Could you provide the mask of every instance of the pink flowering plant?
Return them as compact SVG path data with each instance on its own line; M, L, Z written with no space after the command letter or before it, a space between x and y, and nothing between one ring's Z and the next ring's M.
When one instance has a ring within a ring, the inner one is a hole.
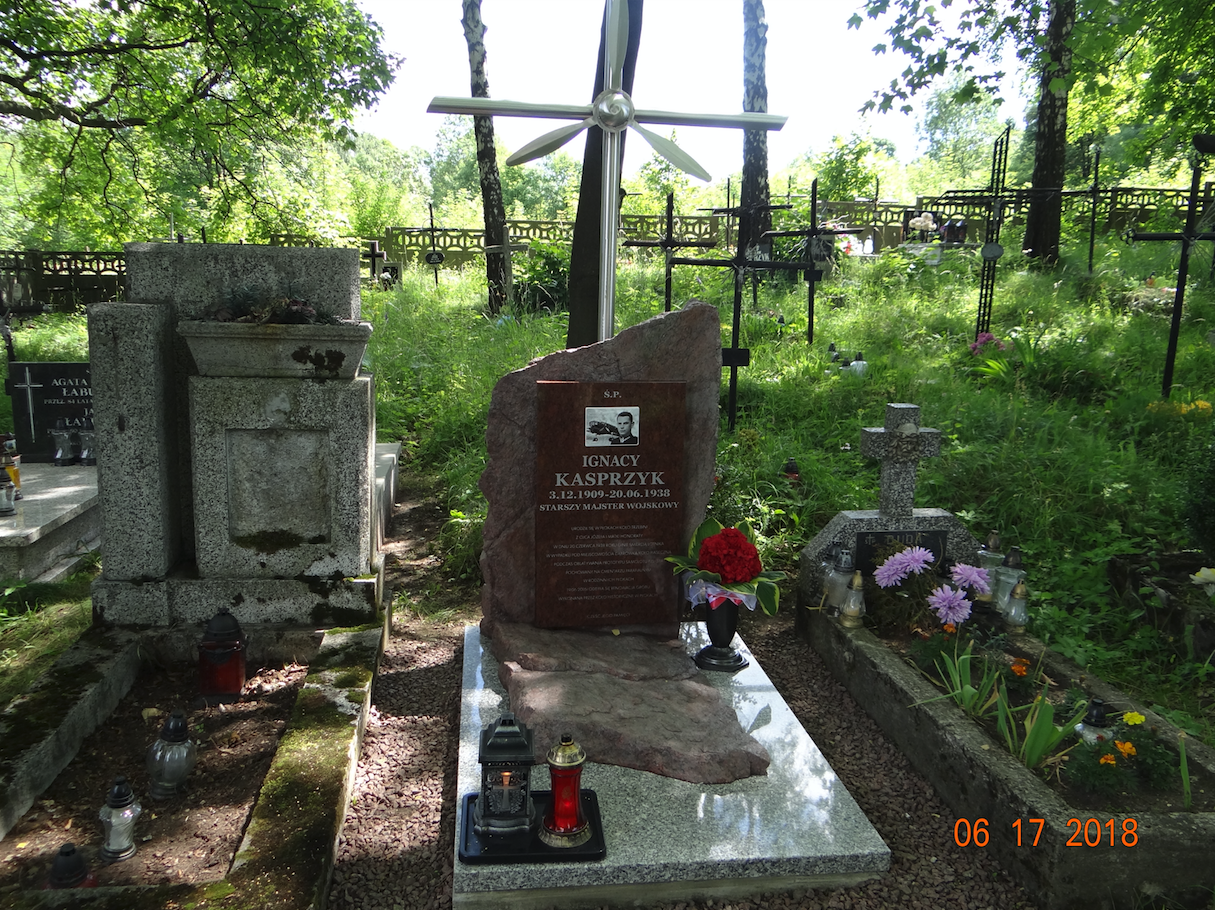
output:
M949 625L955 627L970 618L973 605L972 596L990 592L990 582L986 570L963 563L957 563L952 567L948 583L940 583L932 568L936 562L934 554L928 549L916 546L904 549L889 556L875 571L874 579L879 588L897 596L891 599L896 605L902 600L901 610L897 606L895 611L906 623L906 628L914 628L927 618L924 607L933 614L942 626Z
M981 332L976 336L976 340L969 345L972 354L977 356L980 355L990 355L995 351L1003 352L1007 350L1007 345L990 332Z

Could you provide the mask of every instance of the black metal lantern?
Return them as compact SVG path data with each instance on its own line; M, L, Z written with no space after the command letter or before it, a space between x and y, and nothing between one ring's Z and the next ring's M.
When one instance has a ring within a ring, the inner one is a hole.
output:
M208 702L231 701L239 697L245 681L245 647L247 640L236 618L231 615L227 607L223 606L207 624L203 638L199 645L199 682L200 692Z
M44 890L74 889L97 888L98 882L96 874L90 871L82 854L78 852L74 844L69 842L62 845L52 864L51 870Z
M530 771L535 761L532 732L508 711L481 731L479 761L482 767L481 787L473 812L473 828L478 836L491 838L487 849L493 840L528 841L536 824L536 813L531 794Z

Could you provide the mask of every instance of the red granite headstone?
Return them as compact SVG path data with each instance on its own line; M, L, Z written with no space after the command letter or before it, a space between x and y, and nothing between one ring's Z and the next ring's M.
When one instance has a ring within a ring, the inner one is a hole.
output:
M536 625L551 628L668 623L678 620L679 582L665 556L679 552L684 518L684 485L685 382L561 382L537 382L537 446L535 491Z

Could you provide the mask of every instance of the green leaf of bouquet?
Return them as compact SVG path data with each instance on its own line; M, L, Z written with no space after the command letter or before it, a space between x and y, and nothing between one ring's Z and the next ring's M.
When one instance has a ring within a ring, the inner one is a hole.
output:
M723 526L715 519L710 517L705 519L697 529L695 533L689 549L689 554L693 559L697 558L703 541L709 537L723 530Z
M766 614L771 616L776 614L779 608L779 589L773 584L766 582L760 582L756 587L756 594L760 606Z
M741 532L752 545L756 545L756 534L748 518L742 520L735 528Z
M689 573L685 580L688 583L700 580L721 584L721 576L717 573L710 572L706 570L693 569Z
M668 556L664 559L675 566L674 571L677 574L682 571L696 571L696 562L694 558L683 556Z

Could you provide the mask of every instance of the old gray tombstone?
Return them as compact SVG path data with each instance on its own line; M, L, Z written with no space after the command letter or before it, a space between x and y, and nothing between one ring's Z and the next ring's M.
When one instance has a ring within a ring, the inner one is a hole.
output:
M836 541L856 554L856 568L868 576L875 570L878 551L894 540L907 546L921 546L931 550L939 563L975 562L979 543L952 513L940 508L913 508L917 466L920 458L940 456L941 438L938 430L920 427L920 406L904 403L889 403L886 408L884 427L862 428L861 454L881 461L879 508L875 510L846 510L837 514L800 553L798 602L807 607L818 607L822 591L821 565L826 550Z
M178 329L184 321L200 319L237 292L302 299L327 308L340 319L359 319L359 250L141 243L127 244L128 302L90 306L89 325L104 540L103 574L93 585L94 610L109 622L161 626L205 621L225 604L242 623L350 624L374 618L378 609L373 378L347 368L348 378L296 378L200 369ZM315 360L338 360L299 341L295 358L305 370ZM248 326L270 332L330 326Z

